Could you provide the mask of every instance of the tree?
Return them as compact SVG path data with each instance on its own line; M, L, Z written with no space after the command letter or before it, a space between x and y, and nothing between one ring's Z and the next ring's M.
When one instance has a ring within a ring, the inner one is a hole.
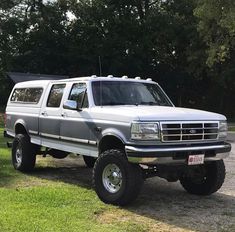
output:
M212 67L215 63L223 63L227 59L229 59L234 50L235 42L235 2L232 0L199 0L197 6L194 11L195 17L196 15L199 19L198 29L201 36L207 45L208 46L207 51L208 56L207 61L208 66Z
M102 75L112 74L118 76L123 75L149 77L159 82L177 105L210 109L222 112L228 112L231 116L235 115L229 108L228 99L233 97L231 86L235 86L233 76L235 72L233 66L235 60L234 45L234 4L232 0L225 1L205 0L108 0L58 0L54 1L32 0L2 0L0 4L0 73L1 83L5 82L2 74L7 71L14 71L53 74L66 74L72 76L81 76L95 74L100 75L99 59L101 60ZM0 87L3 94L7 98L6 87ZM214 105L215 98L220 100Z

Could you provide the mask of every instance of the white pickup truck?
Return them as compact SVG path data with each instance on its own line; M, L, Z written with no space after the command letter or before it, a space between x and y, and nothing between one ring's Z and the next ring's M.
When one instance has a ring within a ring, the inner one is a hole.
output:
M225 141L227 134L227 126L226 117L219 114L198 110L175 107L159 85L150 79L144 80L139 78L131 79L124 76L119 78L110 76L106 77L91 76L53 81L32 81L19 83L15 85L9 98L6 110L6 133L14 138L12 146L12 160L14 168L23 172L30 171L34 168L37 154L49 154L56 158L64 158L70 153L75 153L83 156L88 167L93 167L93 181L95 190L101 200L107 203L122 205L128 204L136 198L141 188L144 179L149 177L158 176L171 181L180 181L185 190L192 194L207 195L214 193L222 186L225 176L225 168L223 159L227 157L231 149L231 145Z

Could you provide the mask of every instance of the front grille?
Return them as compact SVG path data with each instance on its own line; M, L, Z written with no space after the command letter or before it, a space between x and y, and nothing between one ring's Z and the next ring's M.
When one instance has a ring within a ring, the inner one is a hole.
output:
M191 141L195 141L214 140L218 139L219 126L219 122L162 122L160 123L161 129L161 134L162 142L166 142Z

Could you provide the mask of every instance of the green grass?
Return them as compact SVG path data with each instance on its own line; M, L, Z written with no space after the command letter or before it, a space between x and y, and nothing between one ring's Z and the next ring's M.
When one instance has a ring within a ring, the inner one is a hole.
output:
M106 205L99 200L91 186L90 182L86 183L78 182L74 184L71 180L75 171L68 169L59 168L58 172L56 167L46 159L46 162L39 159L35 171L31 174L24 174L14 170L11 164L10 151L5 144L6 140L3 136L3 128L0 128L0 221L0 232L5 232L40 231L44 232L49 231L53 232L62 231L70 232L75 231L148 231L150 227L140 222L135 221L128 210L113 206ZM83 173L77 173L78 177L82 178ZM84 166L80 170L87 170ZM125 221L125 215L129 215L127 219ZM1 127L4 123L0 121ZM86 177L90 180L91 176ZM65 174L62 173L65 169ZM53 179L56 174L57 176Z
M235 131L235 126L231 127L229 127L229 131Z
M228 131L235 131L235 123L233 122L229 122L228 125Z
M0 113L0 128L3 128L4 126L4 118L3 114ZM0 110L0 112L1 112L1 111Z

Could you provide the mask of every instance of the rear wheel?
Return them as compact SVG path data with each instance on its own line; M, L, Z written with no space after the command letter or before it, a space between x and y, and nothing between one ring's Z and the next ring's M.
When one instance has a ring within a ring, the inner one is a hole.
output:
M14 139L12 147L12 163L15 169L23 172L27 172L32 170L34 168L36 160L36 155L37 147L30 142L30 139L28 135L24 134L17 134Z
M184 176L180 178L180 182L186 191L192 194L201 195L209 195L219 190L224 182L226 172L223 160L218 160L220 161L215 161L204 164L194 168L188 171Z
M102 201L106 203L118 205L126 205L136 199L141 189L143 182L142 172L141 168L137 165L129 163L123 151L119 150L112 149L106 151L100 155L95 164L93 171L93 183L97 194Z

